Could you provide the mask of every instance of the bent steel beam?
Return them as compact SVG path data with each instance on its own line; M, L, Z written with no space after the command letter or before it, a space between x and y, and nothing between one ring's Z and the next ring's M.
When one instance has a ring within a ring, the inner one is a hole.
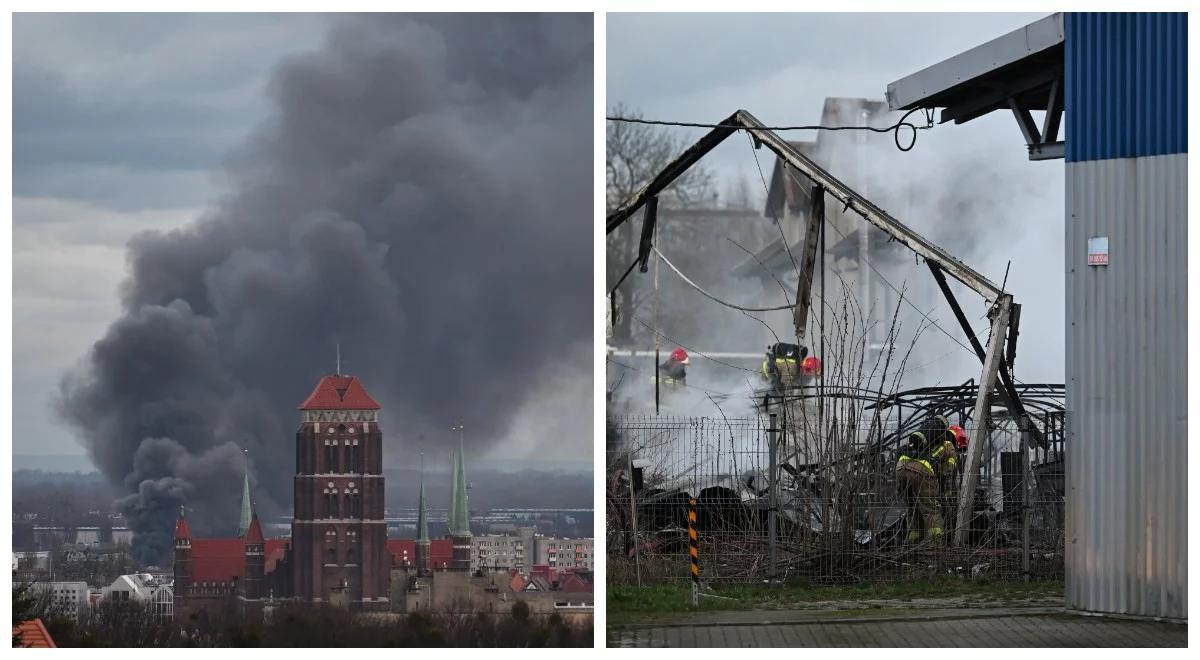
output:
M738 122L747 129L750 134L793 167L826 189L827 193L837 199L845 206L854 210L870 223L905 245L919 256L936 263L948 274L978 293L989 303L995 302L1002 293L1000 288L985 277L920 235L831 175L776 134L768 129L747 111L741 109L734 115Z
M1045 439L1041 432L1033 425L1015 388L1011 371L1011 362L1002 354L999 372L1002 386L1001 392L1005 404L1013 416L1029 427L1031 435L1040 448L1045 446ZM986 362L985 351L978 339L939 267L932 262L927 262L928 266L950 307L981 363ZM1017 336L1017 326L1019 319L1020 305L1012 304L1007 350L1009 355L1014 355Z
M973 425L968 441L967 460L964 470L959 496L954 545L963 545L966 541L974 500L974 493L978 482L983 446L988 437L988 414L990 410L990 397L997 379L1011 311L1012 297L1004 293L996 303L991 330L984 361L983 370L972 417Z
M606 233L610 233L626 221L650 198L656 196L706 154L735 132L745 129L757 144L764 145L789 165L825 189L827 193L924 259L934 262L953 278L980 294L989 303L995 303L1002 294L1001 288L979 273L914 231L833 176L797 150L745 110L739 110L723 121L669 164L631 199L606 217Z
M797 293L793 317L797 341L803 345L806 337L808 312L811 306L812 283L817 252L819 234L824 231L824 188L817 184L812 191L809 219L805 235L804 249L802 255L802 267L797 285Z

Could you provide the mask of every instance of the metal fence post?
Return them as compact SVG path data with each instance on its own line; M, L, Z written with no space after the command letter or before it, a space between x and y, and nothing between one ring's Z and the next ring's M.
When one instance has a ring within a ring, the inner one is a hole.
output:
M632 463L632 449L627 454L627 460L630 500L632 545L634 554L637 585L641 589L642 583L640 571L639 547L637 535L638 526L637 519L637 508L634 489L634 473Z
M1030 461L1030 441L1031 431L1028 427L1032 422L1025 419L1018 418L1018 423L1021 427L1022 491L1022 560L1023 580L1028 583L1031 579L1030 536L1030 480L1031 476Z
M691 602L693 609L698 607L700 569L699 564L698 538L697 525L697 500L692 496L688 501L688 524L691 582Z
M768 523L769 561L769 586L775 586L777 582L777 524L778 494L777 437L777 417L773 412L769 417L768 439L769 445L769 500Z

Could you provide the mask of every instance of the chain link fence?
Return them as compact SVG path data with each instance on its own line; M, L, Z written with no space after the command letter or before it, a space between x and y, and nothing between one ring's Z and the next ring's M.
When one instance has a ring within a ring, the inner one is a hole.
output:
M777 580L829 583L923 579L943 575L1002 580L1055 579L1063 576L1063 415L1058 405L1032 406L1031 416L1038 433L1023 433L1003 409L994 409L985 439L966 541L958 547L953 544L964 455L960 455L957 471L939 480L935 505L944 519L945 535L910 540L909 533L925 521L898 492L895 466L910 433L928 422L935 410L960 422L971 396L957 397L958 408L933 392L928 397L897 397L891 406L837 408L828 397L793 397L773 404L755 418L689 417L610 417L608 421L607 518L607 567L609 584L639 584L688 579L687 498L697 498L701 580L710 583L759 583ZM1047 395L1053 400L1061 390L1052 388ZM846 419L838 417L845 410L855 411Z

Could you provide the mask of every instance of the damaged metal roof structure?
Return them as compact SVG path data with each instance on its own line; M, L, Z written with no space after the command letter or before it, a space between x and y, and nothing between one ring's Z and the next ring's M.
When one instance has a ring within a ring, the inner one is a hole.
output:
M826 194L910 250L925 261L982 363L982 370L971 418L977 422L971 430L959 500L954 543L961 545L966 541L987 428L981 421L988 417L992 392L996 390L1021 429L1028 432L1040 446L1045 443L1025 411L1009 370L1003 366L1014 356L1020 308L1001 287L910 228L832 175L745 110L739 110L714 126L712 130L670 163L633 197L607 216L605 233L611 233L632 217L639 209L645 208L638 256L630 268L640 264L644 268L653 249L658 195L677 178L728 137L740 131L747 131L756 147L765 146L789 167L812 182L811 202L814 208L805 231L794 309L794 323L797 340L803 343L811 301L813 275L819 237L822 232ZM988 305L991 330L986 348L980 344L958 302L946 282L946 274L979 294Z

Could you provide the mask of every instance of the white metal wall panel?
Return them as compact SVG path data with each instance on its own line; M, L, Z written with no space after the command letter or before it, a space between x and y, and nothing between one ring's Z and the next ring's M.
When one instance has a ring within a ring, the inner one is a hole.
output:
M1078 610L1180 619L1187 619L1187 248L1187 155L1156 156L1066 163L1066 355L1067 455L1066 606ZM1087 238L1109 237L1109 266L1087 266Z

